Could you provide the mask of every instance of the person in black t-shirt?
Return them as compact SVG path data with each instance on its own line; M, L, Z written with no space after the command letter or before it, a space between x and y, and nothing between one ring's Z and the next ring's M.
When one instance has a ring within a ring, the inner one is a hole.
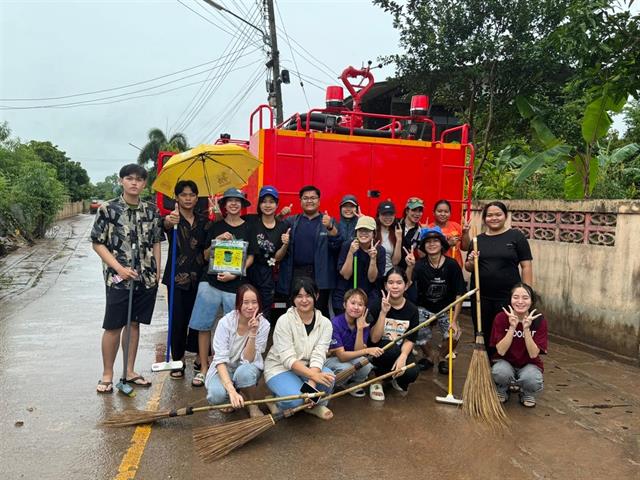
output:
M407 274L417 288L418 305L422 322L443 309L457 298L465 293L465 285L461 269L455 260L445 255L449 247L449 242L438 226L421 230L418 247L426 256L416 261L412 251L405 256L408 265ZM449 324L449 315L447 311L438 317L437 324L443 339L439 354L438 370L442 374L448 374L448 366L444 359L448 352ZM431 346L432 331L433 323L429 326L420 330L416 343L422 350L424 357L418 362L422 369L427 369L433 366ZM461 308L461 303L454 307L451 325L453 332L453 338L454 350L462 332L457 321Z
M235 308L235 297L237 289L243 282L242 277L228 272L210 274L205 270L198 287L198 291L189 326L199 332L198 339L201 370L193 379L192 385L199 387L204 385L204 377L208 367L208 354L212 332L215 326L219 309L221 306L225 315ZM249 224L242 219L240 215L242 208L249 207L250 203L241 191L234 188L227 189L219 201L220 206L225 208L227 215L223 220L214 223L208 232L205 245L210 246L213 240L243 240L248 242L246 268L252 265L257 249L254 235ZM208 248L205 252L205 259L209 259L210 251Z
M486 205L482 212L482 219L488 230L478 236L478 257L481 293L481 321L482 331L485 341L485 345L489 346L493 320L498 313L510 303L510 291L515 284L521 281L529 285L533 284L532 256L529 244L522 232L507 227L506 222L508 214L508 208L502 202L494 201ZM470 286L474 289L475 281L473 273L474 267L474 253L470 247L465 264L465 269L472 273ZM474 330L476 330L476 308L471 308ZM490 355L496 350L492 348L488 348Z
M417 307L404 297L408 284L405 271L398 267L394 267L386 274L384 283L387 293L370 309L372 317L376 320L370 330L369 345L382 348L390 342L394 342L398 337L419 324L419 316ZM414 361L412 350L418 334L415 332L403 340L387 350L379 357L371 359L376 376L401 368ZM401 375L393 379L391 383L394 389L398 390L403 396L407 394L409 385L417 379L419 371L417 366L407 370ZM370 396L372 400L385 400L385 395L381 384L377 383L370 386Z
M278 219L275 215L279 200L279 191L272 186L265 186L260 189L257 211L257 215L246 215L246 219L251 225L257 242L257 252L252 265L247 272L250 283L258 289L260 295L262 307L262 315L274 325L276 319L270 317L271 309L273 302L275 287L274 272L276 264L282 260L288 249L290 230L284 222Z

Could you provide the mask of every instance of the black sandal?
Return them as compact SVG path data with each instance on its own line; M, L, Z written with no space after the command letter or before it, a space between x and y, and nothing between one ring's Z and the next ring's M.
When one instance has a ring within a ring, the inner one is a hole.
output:
M185 374L185 367L183 363L183 367L180 369L172 370L170 373L170 377L174 379L180 379L184 378Z

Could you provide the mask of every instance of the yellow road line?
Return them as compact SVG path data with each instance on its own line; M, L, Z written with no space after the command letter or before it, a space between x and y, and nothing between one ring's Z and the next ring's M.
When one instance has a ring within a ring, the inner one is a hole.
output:
M152 429L152 424L137 426L132 436L131 443L129 448L123 458L118 469L118 473L114 480L131 480L135 478L138 468ZM163 385L168 376L168 372L163 372L158 380L154 381L152 389L151 397L147 403L145 409L148 410L158 411Z

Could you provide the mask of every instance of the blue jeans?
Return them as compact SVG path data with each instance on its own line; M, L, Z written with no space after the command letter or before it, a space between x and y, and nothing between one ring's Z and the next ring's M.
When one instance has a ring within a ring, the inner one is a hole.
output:
M342 362L335 356L330 356L325 362L324 367L332 370L335 375L349 368L358 362L365 359L365 357L358 357L346 362ZM357 371L343 383L347 384L352 383L357 384L365 382L369 374L373 368L373 364L369 363Z
M194 330L201 331L213 330L215 325L216 317L221 306L225 315L235 308L235 293L224 292L211 286L208 282L204 281L199 283L197 295L190 320L189 327Z
M234 385L238 389L252 387L257 385L261 372L254 364L250 363L240 364L236 369L226 365ZM207 399L209 403L213 405L220 404L229 403L229 396L220 379L220 375L216 373L207 378L205 384L207 391Z
M521 368L515 368L510 363L505 360L497 360L492 367L492 376L497 388L498 393L506 395L510 384L515 383L520 386L523 397L536 397L543 389L543 375L539 368L532 364L528 364Z
M283 396L287 396L300 394L302 385L308 378L299 376L291 370L281 373L271 378L267 383L268 388L278 397ZM303 403L303 399L297 399L277 403L278 407L282 410L297 407ZM329 394L333 389L333 385L330 387L318 384L316 388ZM322 371L325 373L333 373L328 367L323 367ZM327 401L320 401L317 405L327 405Z

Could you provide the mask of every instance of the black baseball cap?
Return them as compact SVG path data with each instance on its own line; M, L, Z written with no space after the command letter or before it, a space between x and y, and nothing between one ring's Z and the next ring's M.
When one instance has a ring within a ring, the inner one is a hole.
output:
M378 215L385 214L394 214L396 213L396 209L394 203L389 200L388 200L381 202L378 206L377 211Z

